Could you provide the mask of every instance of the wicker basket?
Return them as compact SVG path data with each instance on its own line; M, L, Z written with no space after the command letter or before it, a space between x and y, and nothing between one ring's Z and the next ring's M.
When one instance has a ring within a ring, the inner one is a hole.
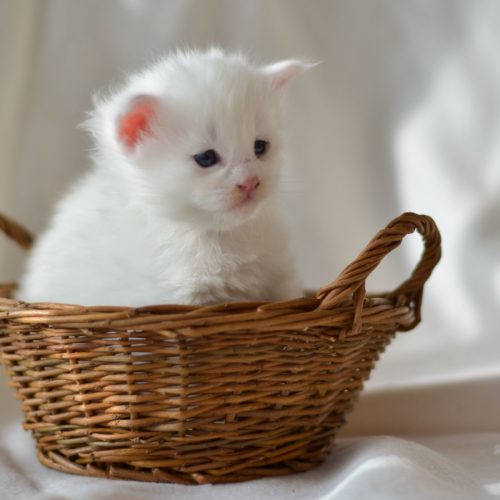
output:
M319 290L315 298L304 298L278 303L232 303L206 307L161 305L136 308L122 307L92 307L47 303L28 304L8 298L15 285L0 286L0 356L21 403L25 418L24 427L35 436L39 461L56 470L91 476L189 484L233 482L304 471L323 461L331 448L334 436L354 402L377 359L397 331L412 329L419 323L423 286L440 257L440 235L432 218L407 212L394 220L372 240L355 261L344 270L333 283ZM382 259L415 229L422 235L426 245L421 260L410 278L393 292L377 296L365 296L365 280ZM0 229L26 249L30 247L31 237L25 229L8 219L0 216Z

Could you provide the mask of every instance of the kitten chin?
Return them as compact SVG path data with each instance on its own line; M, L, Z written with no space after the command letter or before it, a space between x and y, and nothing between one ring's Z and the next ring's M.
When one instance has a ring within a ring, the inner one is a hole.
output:
M171 54L139 74L132 75L121 88L96 101L95 108L85 125L96 141L95 167L77 183L57 206L50 225L33 250L18 295L22 300L79 303L85 305L140 305L155 303L208 303L238 300L280 300L300 295L285 222L276 202L280 184L284 90L291 79L309 66L294 59L261 67L251 63L239 54L229 54L219 49L204 51L188 51Z

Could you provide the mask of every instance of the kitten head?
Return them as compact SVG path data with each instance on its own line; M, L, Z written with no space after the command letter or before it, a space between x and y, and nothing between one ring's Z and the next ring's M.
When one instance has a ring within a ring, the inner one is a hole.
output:
M162 60L145 71L130 78L125 87L110 98L98 102L88 127L96 138L100 155L128 181L128 196L153 205L169 217L207 228L223 230L239 224L253 215L276 194L279 184L282 142L283 93L290 79L310 66L293 59L262 67L252 65L240 55L229 55L216 48L205 52L179 52Z

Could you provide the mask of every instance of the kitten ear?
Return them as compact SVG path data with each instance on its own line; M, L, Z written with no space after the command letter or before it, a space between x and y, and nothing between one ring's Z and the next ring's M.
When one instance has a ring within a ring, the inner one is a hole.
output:
M307 63L297 60L285 60L278 62L266 66L262 68L262 72L270 78L272 87L274 89L283 89L294 76L314 67L320 63Z
M129 100L124 112L119 115L116 121L116 133L119 143L129 152L134 152L141 143L148 137L154 136L152 129L152 123L156 116L156 112L158 105L156 98L149 95L138 95Z

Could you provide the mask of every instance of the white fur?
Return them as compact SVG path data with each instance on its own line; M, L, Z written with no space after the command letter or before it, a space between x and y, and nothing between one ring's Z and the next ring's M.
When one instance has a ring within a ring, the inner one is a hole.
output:
M57 207L49 228L39 239L30 257L17 297L28 302L50 301L91 305L140 305L164 303L198 304L243 300L279 300L300 296L287 231L278 204L282 155L282 110L283 88L292 76L307 66L295 61L287 61L262 68L252 65L239 55L228 55L216 48L205 52L179 52L164 59L138 75L132 76L124 86L105 99L100 99L86 126L95 137L97 146L93 169L79 180ZM137 96L149 96L155 104L155 116L151 124L152 133L145 134L133 150L122 143L117 134L117 122ZM254 202L235 208L242 195L235 186L254 174L262 180ZM215 149L222 159L220 164L203 170L193 161L193 155L208 149ZM255 139L270 141L269 151L260 159L255 157L253 147Z

